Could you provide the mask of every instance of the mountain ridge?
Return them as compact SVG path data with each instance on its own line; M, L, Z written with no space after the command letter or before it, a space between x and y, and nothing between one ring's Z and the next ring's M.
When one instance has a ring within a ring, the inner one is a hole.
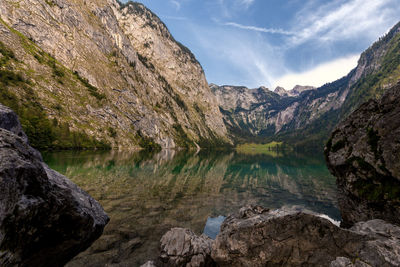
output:
M276 93L281 92L279 97L269 95L269 99L263 99L257 102L252 97L246 96L244 87L236 88L238 92L228 91L223 87L211 87L220 102L220 109L224 116L224 120L229 130L231 137L237 142L257 142L282 141L300 149L316 149L321 150L328 137L329 133L338 122L346 117L361 104L371 98L379 98L385 90L395 84L400 77L400 23L398 23L383 37L377 41L361 54L357 67L344 77L315 89L304 91L292 96L285 94L284 88L276 87ZM240 106L235 104L235 94L240 94L242 91ZM222 96L229 93L230 97ZM277 103L272 106L268 103Z
M226 129L214 97L211 93L205 78L203 69L189 49L176 41L158 17L144 6L133 2L122 5L113 0L79 1L63 0L46 1L38 0L23 0L16 6L9 0L0 2L2 45L13 52L15 58L8 59L2 66L2 71L7 69L15 76L19 75L25 77L24 81L17 81L18 84L3 83L4 91L8 91L1 101L5 102L13 92L13 108L31 110L32 106L21 86L29 88L39 110L41 122L46 120L47 127L27 124L32 119L23 119L28 116L23 112L18 113L26 128L31 127L32 131L26 131L30 135L40 134L40 137L29 136L36 147L45 148L97 147L97 143L120 149L153 148L204 147L230 144L230 140L226 138ZM73 143L76 138L71 135L85 136L92 141ZM168 59L169 65L162 64L159 56L161 52ZM50 140L35 143L36 139L42 139L51 134ZM49 133L41 135L38 128L45 128ZM57 126L52 127L52 122L63 127L61 135ZM147 41L145 35L154 38ZM189 81L183 85L182 80ZM7 57L2 54L2 60Z

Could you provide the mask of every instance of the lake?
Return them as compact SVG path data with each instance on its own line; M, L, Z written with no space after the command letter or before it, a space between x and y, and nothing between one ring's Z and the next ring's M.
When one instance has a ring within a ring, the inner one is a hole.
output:
M241 207L250 204L257 204L273 209L285 206L310 210L327 215L336 220L341 220L337 204L335 179L327 169L322 155L307 156L293 153L240 154L236 152L201 152L196 154L187 152L165 151L156 154L119 152L114 151L102 152L79 152L68 151L62 152L44 153L43 157L50 167L67 176L101 203L111 220L104 230L104 234L86 251L78 255L66 266L139 266L158 255L158 247L161 236L172 227L187 227L199 234L203 232L214 238L224 218Z

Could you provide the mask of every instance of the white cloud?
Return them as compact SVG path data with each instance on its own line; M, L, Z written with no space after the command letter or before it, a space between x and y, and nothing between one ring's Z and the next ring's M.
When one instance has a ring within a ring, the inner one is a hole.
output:
M232 22L228 22L223 24L223 25L230 26L246 30L256 31L260 32L276 34L291 35L295 34L294 33L280 29L268 28L259 27L253 26L243 25L238 23Z
M262 85L269 86L273 80L273 77L284 70L282 57L283 55L267 42L265 38L261 35L255 35L246 31L239 31L234 28L230 29L225 27L217 27L210 31L209 28L198 25L192 25L191 32L195 33L196 37L196 44L203 48L201 49L207 52L206 57L211 57L214 62L223 62L223 65L211 65L206 68L206 75L209 82L221 84L244 85L250 87L256 87Z
M310 4L306 5L306 7L297 14L292 31L298 32L298 34L292 37L291 41L292 45L298 45L305 42L316 39L322 42L338 40L339 39L343 40L351 38L360 33L376 37L376 35L388 28L392 23L393 19L400 10L397 0L355 0L345 1L335 1L317 8L317 9Z
M240 13L248 9L255 1L256 0L216 0L218 1L212 0L212 2L216 2L219 7L221 14L219 14L223 17L229 18L233 16L235 14Z
M170 3L175 6L176 10L180 10L181 7L181 3L176 0L170 0Z
M237 0L238 4L243 5L247 8L255 2L255 0L238 0L238 2Z
M283 76L276 79L273 83L273 89L277 86L281 86L287 89L292 89L296 85L309 85L313 86L318 87L328 82L334 81L346 75L356 66L359 55L350 55L350 56L338 59L319 65L312 69L301 73L289 73Z

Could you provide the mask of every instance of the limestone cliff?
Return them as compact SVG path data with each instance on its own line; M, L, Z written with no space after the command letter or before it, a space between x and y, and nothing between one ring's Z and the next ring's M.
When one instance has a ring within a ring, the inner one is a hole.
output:
M59 137L73 133L94 146L99 142L121 148L152 147L158 144L164 147L178 147L218 145L229 143L215 97L211 93L200 65L188 49L174 40L165 25L150 11L141 4L133 3L122 5L114 0L25 0L17 2L6 0L0 2L1 71L12 76L11 81L1 80L3 96L0 100L4 102L14 99L11 103L19 114L25 128L45 128L32 125L32 119L28 119L24 122L25 111L34 106L39 107L41 116L49 120L49 131L53 136L49 146L57 146ZM27 131L28 136L36 131ZM69 147L67 142L63 146Z

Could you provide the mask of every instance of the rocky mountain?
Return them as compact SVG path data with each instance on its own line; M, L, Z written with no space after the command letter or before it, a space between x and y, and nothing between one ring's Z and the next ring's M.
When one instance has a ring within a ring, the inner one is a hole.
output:
M280 95L281 96L298 96L303 92L316 89L315 87L311 86L306 86L296 85L293 89L289 90L287 90L284 88L279 86L275 88L274 92Z
M201 66L191 52L172 37L167 28L156 15L141 4L135 3L122 4L114 0L77 1L67 0L25 0L17 2L6 0L0 2L0 102L9 106L17 112L21 119L22 124L33 145L39 148L73 148L106 147L125 148L192 147L230 144L226 136L227 131L215 98L211 92Z
M328 138L329 133L341 119L346 117L361 104L371 98L378 98L400 78L400 23L392 28L385 36L381 38L362 54L358 62L358 66L345 77L316 89L296 86L291 92L279 87L272 92L264 88L254 89L249 89L242 87L210 85L220 104L220 109L224 116L224 120L233 139L240 142L251 140L268 141L283 141L294 146L321 149Z

